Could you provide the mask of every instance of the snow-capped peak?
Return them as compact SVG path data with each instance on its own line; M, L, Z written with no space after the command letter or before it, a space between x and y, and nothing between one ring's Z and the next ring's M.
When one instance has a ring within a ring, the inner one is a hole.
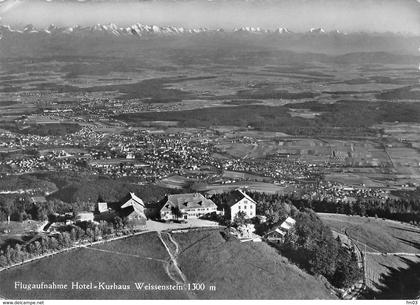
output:
M257 33L267 33L270 31L263 29L262 29L259 27L254 27L246 26L244 27L236 28L235 27L234 32L240 32Z
M278 33L284 34L286 33L290 33L290 31L286 28L281 28L283 27L276 29L275 32Z
M310 33L325 33L325 30L322 28L311 28L310 31Z
M29 24L25 26L23 30L23 32L28 33L38 33L39 31L35 29L33 25L31 24Z

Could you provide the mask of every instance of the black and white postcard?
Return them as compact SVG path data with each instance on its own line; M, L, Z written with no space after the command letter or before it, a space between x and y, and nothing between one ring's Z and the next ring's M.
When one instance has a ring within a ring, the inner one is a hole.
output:
M401 305L417 305L420 291L420 0L0 0L0 294L3 304L42 304L57 300L341 300L398 300Z

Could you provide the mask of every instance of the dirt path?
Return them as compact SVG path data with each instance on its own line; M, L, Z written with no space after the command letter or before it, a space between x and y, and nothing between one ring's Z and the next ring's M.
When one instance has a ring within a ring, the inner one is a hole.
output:
M161 232L158 232L158 236L165 248L169 256L172 263L172 265L182 280L182 282L178 282L177 280L175 281L179 284L183 284L187 282L185 275L182 272L178 266L178 264L175 256L170 250L168 246L165 242L162 237Z
M175 246L176 249L175 252L174 256L176 257L178 256L180 251L179 250L179 244L175 241L170 233L166 233L168 236L170 240Z
M176 283L181 285L186 284L188 283L185 275L178 266L177 257L179 253L179 246L177 242L173 239L170 233L163 233L167 235L169 239L175 246L175 253L172 253L168 245L167 245L162 237L162 232L157 232L158 236L160 240L164 246L170 257L170 261L167 265L167 269L166 270L169 277ZM185 291L187 295L190 299L196 299L196 298L195 294L190 291L186 290L188 291Z

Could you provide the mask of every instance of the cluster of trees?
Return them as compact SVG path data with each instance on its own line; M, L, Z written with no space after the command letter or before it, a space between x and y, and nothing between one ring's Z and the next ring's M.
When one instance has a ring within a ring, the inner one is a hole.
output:
M6 221L9 216L12 221L36 220L43 221L48 219L48 215L54 213L58 213L60 214L68 212L75 212L85 210L91 210L93 203L84 201L82 201L71 203L67 203L57 199L51 199L44 202L35 204L28 194L21 194L17 196L7 195L0 196L0 221Z
M48 253L71 247L74 243L79 241L86 242L90 242L97 241L103 238L111 236L115 234L128 234L132 233L132 229L125 218L116 217L113 222L109 223L102 220L99 225L89 222L83 222L77 225L71 225L60 227L59 231L50 235L42 234L28 237L29 241L25 242L9 241L5 243L0 251L0 266L4 267L15 263L19 263L34 257L40 256Z
M417 224L420 224L420 201L400 199L389 199L385 201L375 200L358 200L354 202L336 202L323 200L305 199L291 196L291 197L286 196L284 199L290 202L298 208L310 208L317 212L333 213L364 216L377 217L393 220Z
M376 217L417 224L420 224L420 201L413 198L389 199L385 201L377 200L373 200L359 199L354 202L337 202L325 200L311 199L305 199L297 195L287 195L258 193L248 193L257 203L257 214L267 216L269 222L275 222L277 218L292 213L287 209L311 209L317 212L332 213L363 216ZM228 194L218 194L213 197L216 200L223 200Z
M17 221L21 221L29 219L40 220L44 220L47 216L50 211L45 205L41 206L35 206L32 201L28 195L23 195L15 196L5 195L0 197L0 221L4 221L8 219L9 215L11 220Z
M289 231L286 235L284 243L279 245L284 255L301 266L312 274L321 275L328 279L330 283L339 288L349 287L362 277L362 271L359 267L356 255L353 249L348 249L342 246L340 239L334 239L330 228L324 224L318 216L311 210L306 209L298 212L295 216L296 224L293 230Z
M0 251L0 266L4 267L15 263L19 263L31 258L45 254L49 252L55 251L69 247L83 234L78 231L76 231L71 233L67 232L59 232L53 236L41 235L32 239L28 242L22 244L17 242L14 245L8 244ZM87 233L80 229L85 235Z

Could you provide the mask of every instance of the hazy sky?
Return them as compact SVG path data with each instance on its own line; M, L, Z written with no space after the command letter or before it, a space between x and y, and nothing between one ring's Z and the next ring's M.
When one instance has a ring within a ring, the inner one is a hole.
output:
M322 27L326 30L333 30L337 29L346 32L363 31L386 32L398 32L420 34L420 0L275 0L243 1L214 0L178 1L110 1L52 0L48 1L32 0L0 0L0 23L23 26L27 24L32 24L38 27L46 26L52 23L59 25L91 25L99 23L114 23L124 26L139 22L145 24L169 25L189 27L201 27L230 29L243 26L251 26L272 29L280 27L285 27L297 32L304 31L316 27Z

